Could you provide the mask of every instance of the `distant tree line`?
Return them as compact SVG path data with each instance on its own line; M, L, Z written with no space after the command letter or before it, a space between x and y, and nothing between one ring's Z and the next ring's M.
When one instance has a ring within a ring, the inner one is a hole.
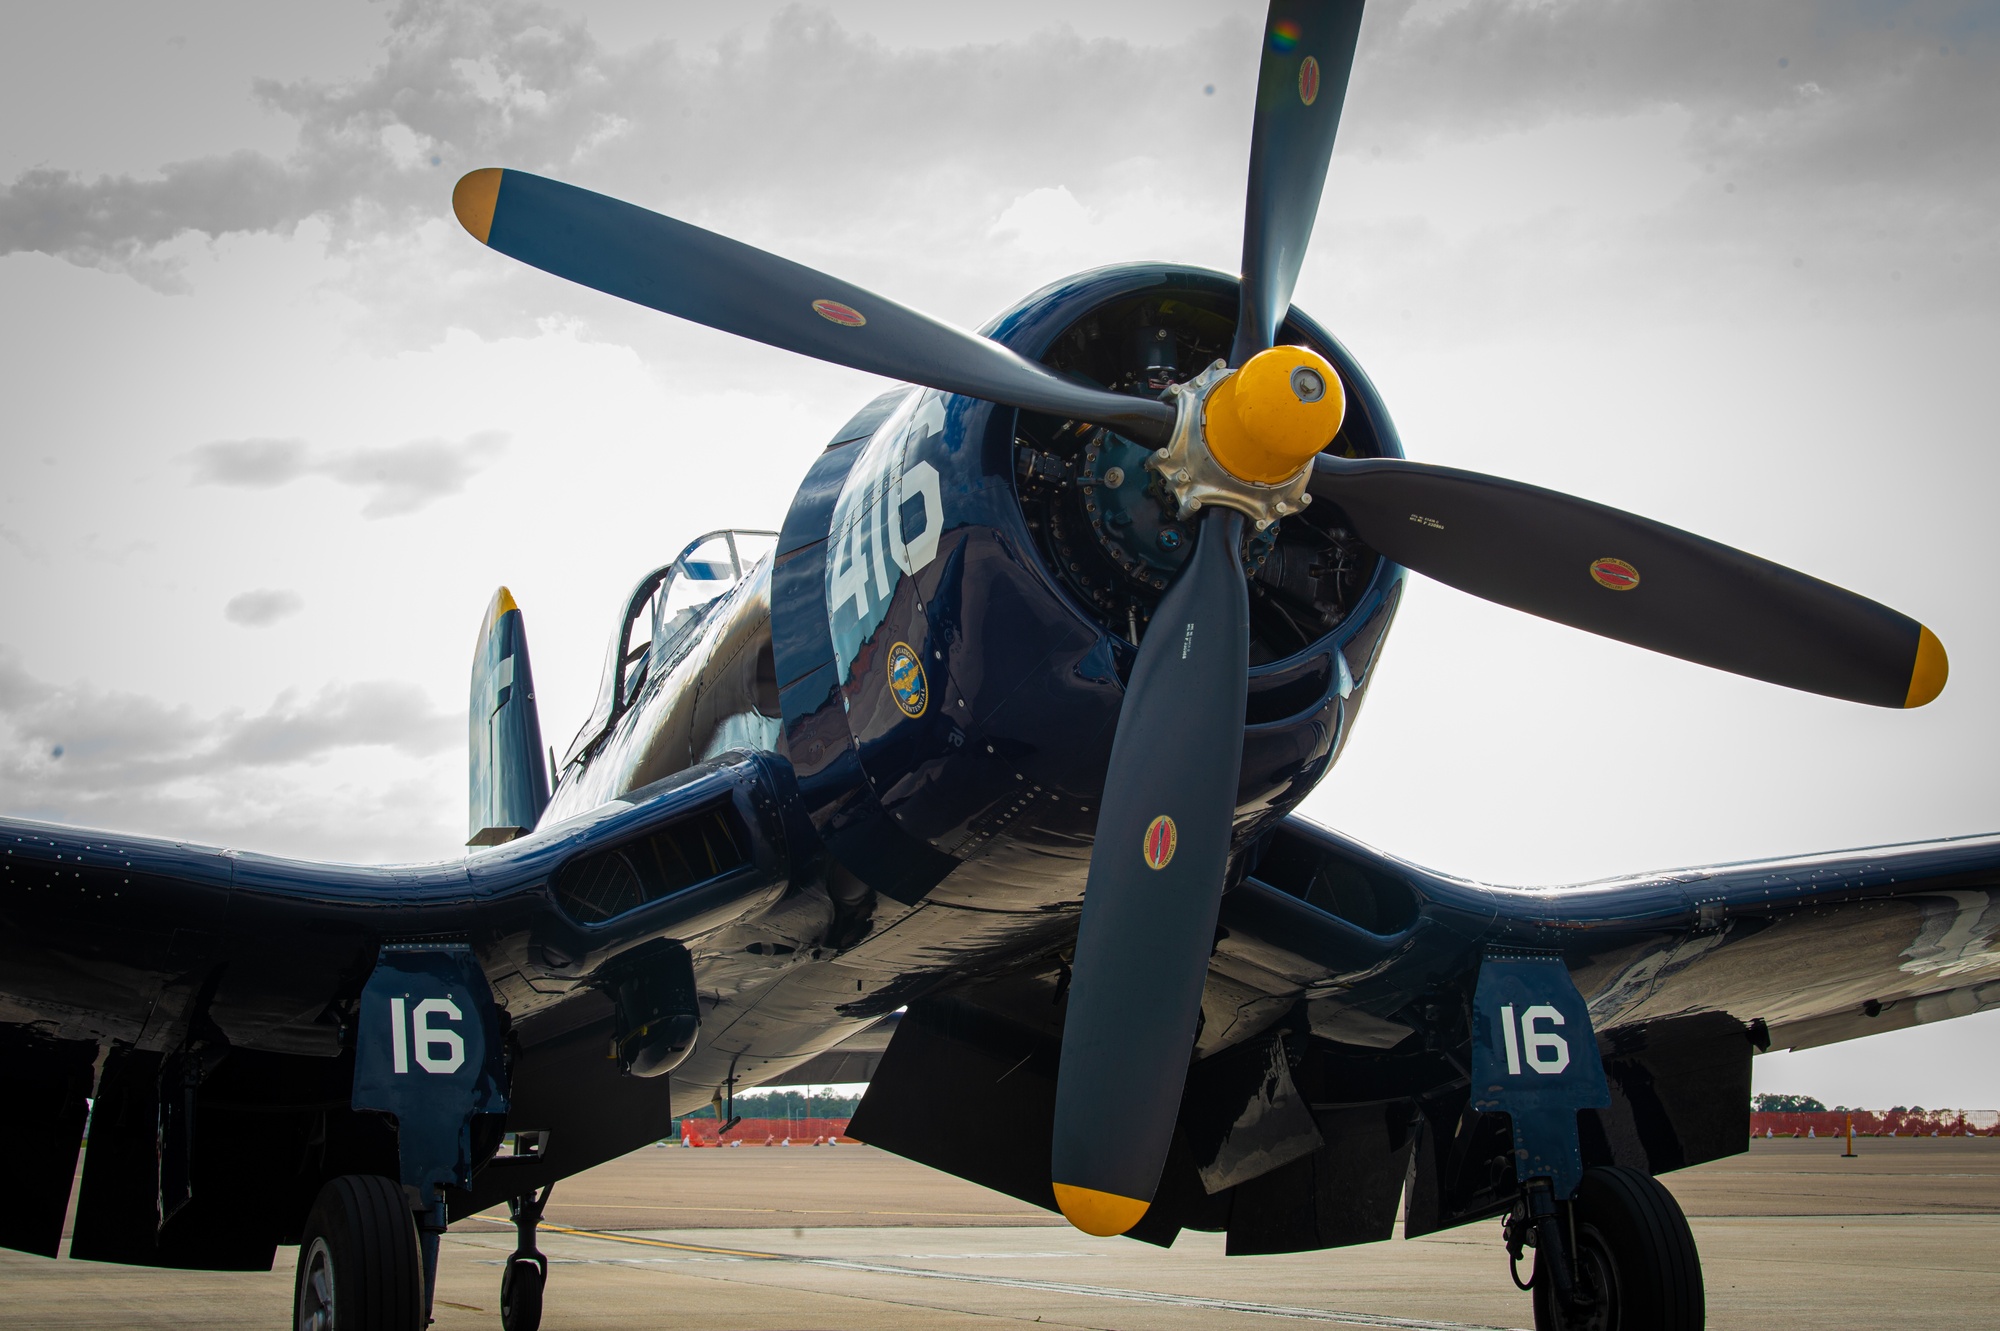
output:
M1815 1112L1828 1112L1826 1106L1816 1098L1804 1095L1760 1093L1752 1097L1752 1109L1758 1112L1787 1112L1792 1113Z
M1752 1110L1759 1112L1819 1113L1876 1112L1837 1104L1830 1109L1817 1098L1802 1095L1759 1093L1752 1097ZM1904 1106L1898 1105L1885 1112L1897 1114L1927 1112L1920 1106Z
M851 1117L860 1101L858 1096L812 1093L809 1103L806 1092L792 1090L738 1094L734 1100L734 1112L741 1118L768 1118L787 1119ZM719 1116L716 1107L712 1105L682 1116L686 1118L715 1118Z

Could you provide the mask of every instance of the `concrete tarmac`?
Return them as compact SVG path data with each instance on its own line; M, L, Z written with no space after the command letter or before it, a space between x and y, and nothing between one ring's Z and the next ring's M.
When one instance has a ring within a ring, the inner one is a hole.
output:
M713 1331L819 1331L1043 1325L1136 1331L1317 1325L1395 1327L1410 1331L1529 1326L1528 1300L1510 1286L1496 1221L1419 1239L1283 1257L1223 1258L1221 1235L1185 1234L1172 1250L1080 1235L1046 1213L869 1148L648 1149L558 1185L542 1244L552 1263L545 1327L552 1331L684 1327ZM1991 1327L2000 1287L2000 1139L1861 1140L1857 1159L1842 1160L1838 1141L1757 1141L1748 1154L1665 1177L1689 1212L1706 1271L1712 1328ZM293 1250L282 1249L269 1275L165 1272L0 1253L0 1325L29 1328L198 1327L211 1331L288 1326ZM439 1329L496 1327L498 1279L513 1237L500 1212L459 1222L443 1243L436 1317Z

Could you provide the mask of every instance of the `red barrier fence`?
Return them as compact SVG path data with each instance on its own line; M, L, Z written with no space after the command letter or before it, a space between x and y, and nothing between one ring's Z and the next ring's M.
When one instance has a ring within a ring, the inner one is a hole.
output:
M849 1119L816 1117L811 1119L743 1118L725 1135L720 1134L721 1120L713 1118L683 1118L678 1128L683 1146L718 1147L737 1145L752 1147L790 1145L859 1144L844 1135Z
M713 1118L685 1118L679 1123L680 1142L695 1147L857 1144L845 1135L848 1117L806 1119L744 1118L725 1136L720 1134L721 1121ZM2000 1111L1936 1111L1922 1112L1856 1111L1851 1115L1856 1136L2000 1136ZM1806 1113L1756 1112L1751 1115L1753 1136L1832 1138L1844 1135L1849 1114L1838 1112Z
M2000 1136L2000 1111L1856 1111L1851 1112L1782 1113L1778 1112L1752 1112L1752 1136L1757 1137L1844 1137L1850 1116L1855 1136Z

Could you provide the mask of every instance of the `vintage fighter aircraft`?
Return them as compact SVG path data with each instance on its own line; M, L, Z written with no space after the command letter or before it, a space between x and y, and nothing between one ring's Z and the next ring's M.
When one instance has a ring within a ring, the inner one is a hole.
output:
M1322 188L1362 15L1359 0L1273 0L1259 74L1241 278L1155 263L1109 268L1052 283L972 335L830 277L657 214L530 174L482 169L458 183L456 214L490 248L601 291L772 345L907 381L863 408L812 464L778 533L716 532L637 584L614 630L594 714L547 773L521 613L503 588L486 613L471 677L471 854L423 867L340 867L22 822L0 823L0 1132L14 1161L0 1244L54 1256L90 1112L70 1257L174 1267L268 1270L278 1244L298 1244L298 1327L417 1328L446 1220L510 1199L521 1239L504 1277L505 1325L535 1327L547 1277L534 1229L552 1183L670 1133L673 1116L777 1080L870 1080L851 1131L866 1141L1054 1209L1088 1232L1168 1244L1182 1228L1225 1231L1232 1254L1296 1252L1388 1238L1399 1201L1411 1236L1498 1215L1514 1260L1534 1246L1533 1310L1539 1327L1698 1328L1703 1285L1689 1226L1655 1175L1746 1149L1751 1057L1994 1007L2000 837L1966 839L1536 890L1493 888L1436 874L1290 816L1348 739L1409 569L1517 609L1700 664L1872 706L1922 706L1944 687L1946 656L1928 629L1872 601L1693 535L1558 493L1407 460L1383 402L1349 352L1289 301Z

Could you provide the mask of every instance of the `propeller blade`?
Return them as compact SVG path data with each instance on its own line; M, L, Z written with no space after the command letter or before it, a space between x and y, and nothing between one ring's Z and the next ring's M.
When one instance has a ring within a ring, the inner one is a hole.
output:
M1203 516L1195 550L1153 616L1134 666L1117 727L1096 832L1067 1000L1055 1116L1051 1179L1062 1212L1076 1227L1098 1236L1124 1233L1142 1218L1154 1195L1173 1133L1193 1045L1226 868L1241 760L1248 663L1248 599L1240 553L1243 517L1213 506Z
M1288 309L1319 206L1354 57L1363 7L1362 0L1272 0L1267 19L1252 135L1244 234L1239 322L1229 364L1239 366L1272 345Z
M852 284L694 226L593 192L523 172L487 167L464 176L454 190L453 209L469 233L494 250L566 279L660 311L814 358L951 392L1098 424L1156 445L1166 442L1175 418L1173 408L1158 401L1115 394L1067 379L994 341L938 321Z
M1610 638L1736 674L1827 696L1885 707L1920 707L1940 694L1949 671L1946 653L1929 628L1883 605L1777 564L1658 522L1560 493L1473 472L1395 459L1342 459L1321 454L1315 461L1309 492L1342 508L1361 539L1390 560L1475 596Z

